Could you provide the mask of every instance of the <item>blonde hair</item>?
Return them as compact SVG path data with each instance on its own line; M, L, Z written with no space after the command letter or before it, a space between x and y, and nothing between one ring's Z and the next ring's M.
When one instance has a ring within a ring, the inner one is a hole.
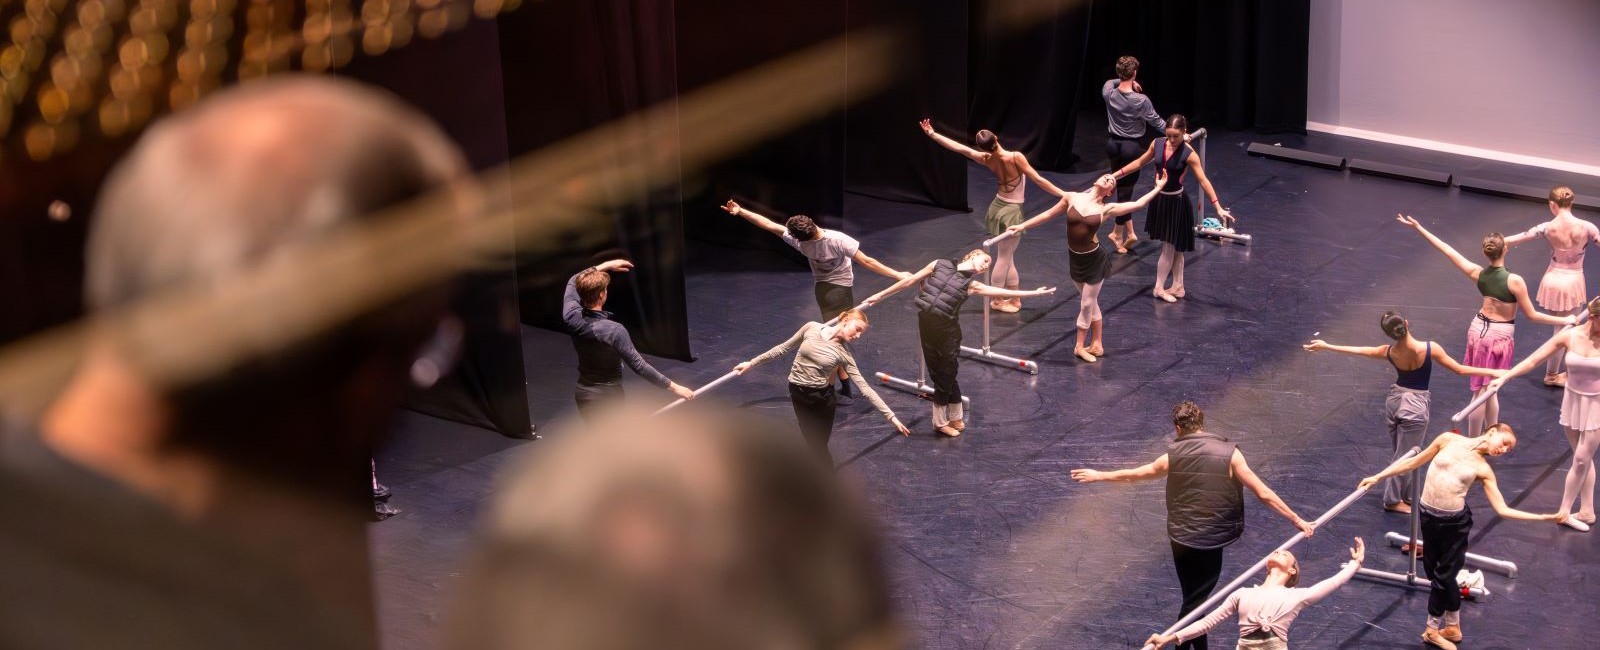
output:
M1572 189L1566 186L1560 186L1551 190L1549 194L1549 202L1556 204L1557 208L1570 209L1574 203L1575 195Z
M960 261L965 262L969 261L980 255L988 256L988 253L980 248L978 249L974 249L965 254Z
M839 325L851 320L857 320L861 322L864 327L870 325L866 314L860 309L856 308L852 308L844 311L839 314L838 319Z

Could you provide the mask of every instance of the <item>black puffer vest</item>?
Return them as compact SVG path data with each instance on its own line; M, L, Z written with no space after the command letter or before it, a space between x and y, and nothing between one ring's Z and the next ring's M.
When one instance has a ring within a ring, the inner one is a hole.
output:
M933 271L923 282L920 290L914 301L919 310L930 312L952 319L956 318L962 306L968 297L968 289L972 281L973 273L958 270L956 262L952 260L942 259L935 262Z
M1218 435L1202 431L1183 435L1169 445L1166 496L1168 530L1170 538L1182 545L1197 549L1214 549L1226 546L1239 538L1244 528L1242 485L1230 472L1231 458L1237 445Z

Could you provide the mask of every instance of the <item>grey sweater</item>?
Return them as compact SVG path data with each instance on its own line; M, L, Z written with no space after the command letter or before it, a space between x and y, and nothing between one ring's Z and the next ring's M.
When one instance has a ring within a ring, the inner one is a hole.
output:
M1110 79L1103 85L1102 94L1106 104L1108 121L1108 131L1113 135L1128 138L1140 138L1144 136L1147 123L1159 131L1166 129L1166 121L1156 113L1152 103L1146 95L1136 92L1122 92L1118 87L1120 79Z
M790 338L752 360L752 364L759 365L799 349L788 377L789 382L803 387L820 388L829 385L838 368L843 367L849 378L878 411L887 418L895 416L892 411L861 375L853 357L843 343L822 337L823 324L816 322L808 322Z

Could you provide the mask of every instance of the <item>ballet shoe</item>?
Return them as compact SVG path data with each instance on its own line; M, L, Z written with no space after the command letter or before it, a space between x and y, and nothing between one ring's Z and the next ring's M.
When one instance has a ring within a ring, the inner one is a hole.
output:
M1463 635L1459 625L1445 625L1440 631L1440 636L1449 641L1456 643L1462 641Z
M945 426L940 426L935 428L936 432L940 433L947 437L957 437L961 435L961 431L947 425Z
M1421 638L1423 642L1446 650L1456 650L1457 646L1449 640L1443 637L1441 631L1433 628L1428 628L1422 633Z
M966 426L964 420L953 420L949 426L959 432L964 432Z
M1543 382L1546 386L1559 387L1563 387L1566 385L1567 377L1566 373L1561 373L1551 374L1547 373Z
M1169 303L1173 303L1177 302L1177 298L1165 292L1156 289L1152 294L1156 298Z
M1092 355L1099 357L1103 357L1105 353L1103 346L1099 344L1095 344L1088 348L1088 352Z
M1571 515L1571 517L1586 524L1593 525L1596 523L1596 515L1593 513L1578 513Z
M1589 532L1590 528L1589 524L1582 521L1573 516L1569 516L1561 525L1568 527L1580 532Z
M1181 285L1177 285L1167 292L1176 298L1184 298L1186 294L1185 288Z
M1130 235L1123 241L1123 246L1129 249L1131 249L1134 243L1140 241L1140 238L1135 235Z
M990 305L993 310L1006 313L1017 313L1020 309L1020 305L1007 300L991 301Z
M1385 511L1404 514L1410 514L1412 511L1412 507L1404 502L1398 502L1393 504L1385 504L1383 508Z
M1076 347L1074 352L1076 356L1085 361L1091 363L1097 362L1097 358L1087 349L1080 347Z

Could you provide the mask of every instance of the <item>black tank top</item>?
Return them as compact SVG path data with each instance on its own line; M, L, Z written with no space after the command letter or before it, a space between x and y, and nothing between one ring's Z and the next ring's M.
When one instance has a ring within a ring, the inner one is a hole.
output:
M1167 157L1167 149L1169 141L1163 138L1156 141L1158 167L1164 170L1167 176L1166 183L1162 191L1169 194L1178 192L1184 189L1182 182L1187 169L1187 157L1193 154L1193 148L1187 143L1183 143L1180 150Z
M1421 391L1429 390L1429 386L1431 375L1431 341L1426 344L1424 363L1412 370L1404 370L1395 365L1392 355L1394 345L1390 346L1386 354L1388 360L1397 372L1395 384L1401 387Z

